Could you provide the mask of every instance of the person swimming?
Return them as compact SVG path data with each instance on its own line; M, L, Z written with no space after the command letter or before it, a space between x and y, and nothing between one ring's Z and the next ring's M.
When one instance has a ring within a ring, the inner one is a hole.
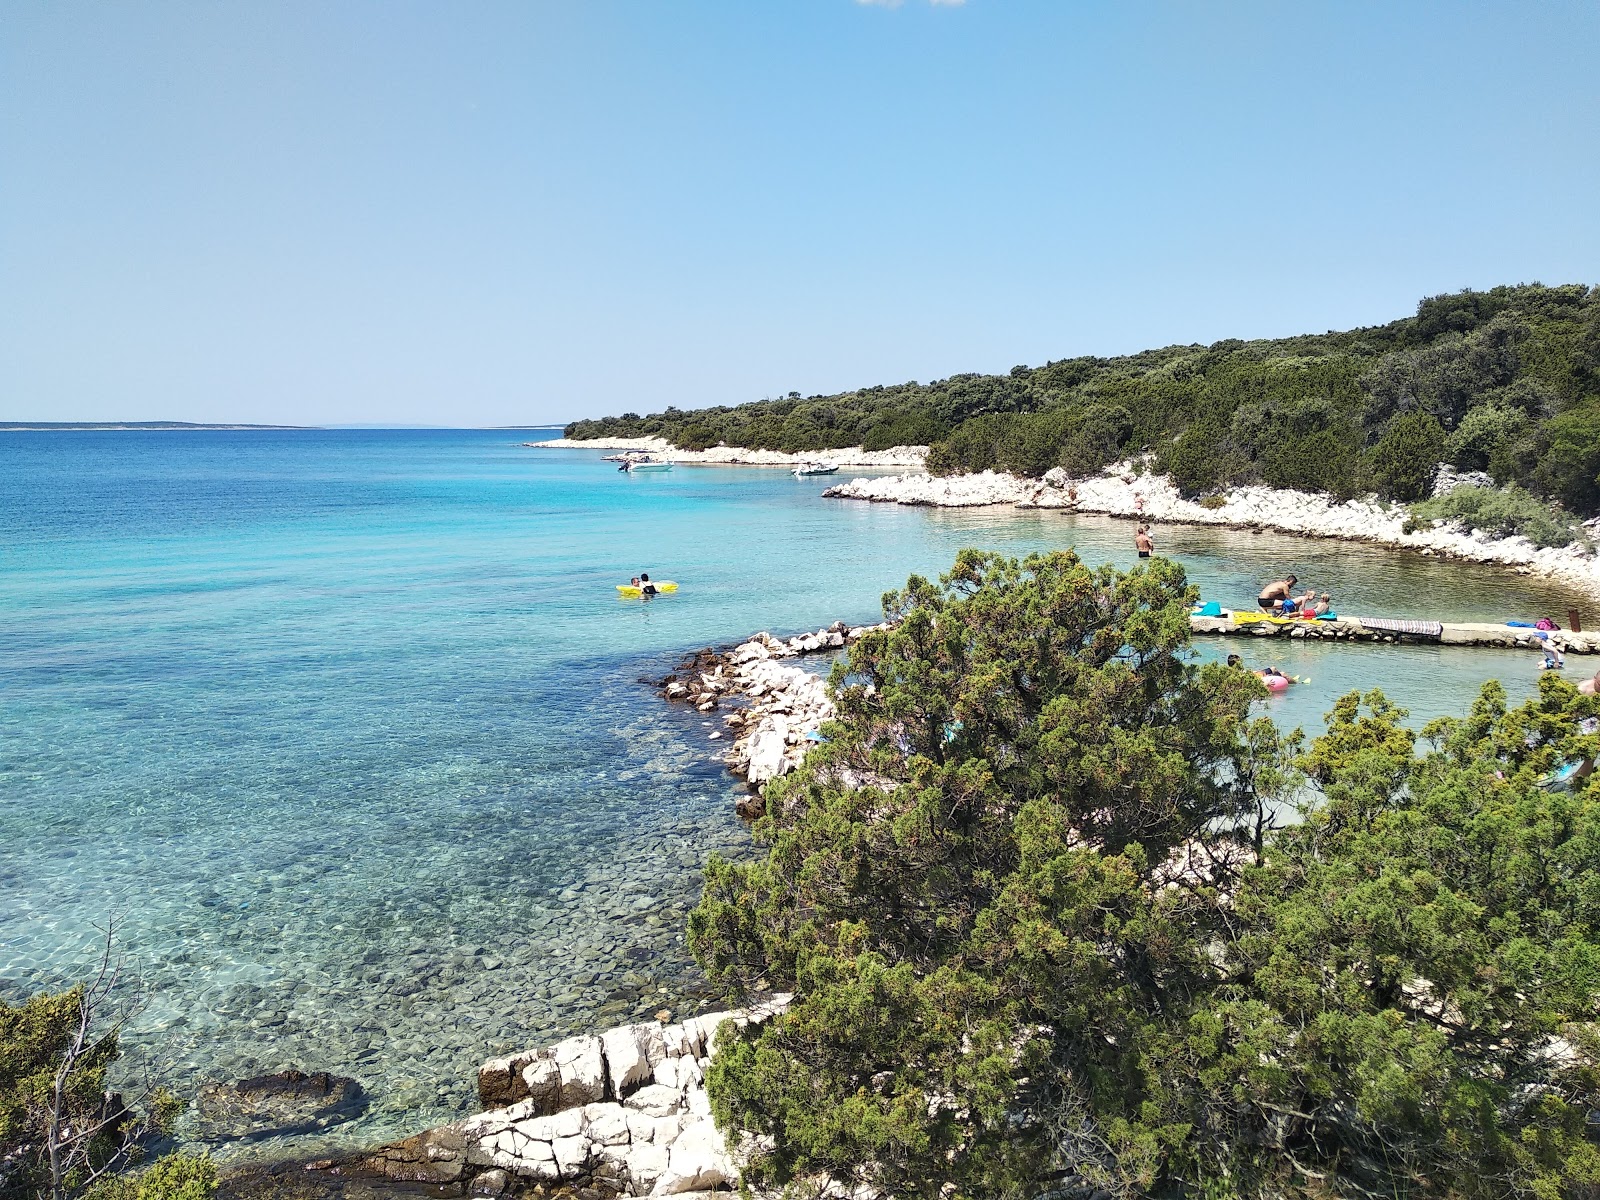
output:
M637 581L643 595L648 596L652 596L658 594L658 590L655 584L651 582L648 573L641 573Z
M1284 673L1274 666L1270 665L1257 669L1246 668L1238 654L1228 654L1226 661L1227 666L1248 671L1268 686L1270 690L1280 690L1288 685L1297 681L1295 677ZM1282 683L1273 683L1272 680L1280 680Z

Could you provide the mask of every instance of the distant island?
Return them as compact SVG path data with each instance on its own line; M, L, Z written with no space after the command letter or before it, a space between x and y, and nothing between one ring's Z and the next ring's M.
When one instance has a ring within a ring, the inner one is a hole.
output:
M129 422L0 422L0 432L65 431L155 431L178 430L297 430L318 428L305 426L232 423L198 423L167 421Z

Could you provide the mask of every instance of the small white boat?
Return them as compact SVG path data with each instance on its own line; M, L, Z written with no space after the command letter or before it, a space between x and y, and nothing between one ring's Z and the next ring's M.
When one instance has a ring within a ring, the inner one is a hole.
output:
M673 467L673 462L647 459L645 460L633 460L627 463L627 469L630 473L634 472L657 471L670 471Z
M798 464L794 469L793 474L797 477L829 475L838 471L839 467L837 463L813 462Z

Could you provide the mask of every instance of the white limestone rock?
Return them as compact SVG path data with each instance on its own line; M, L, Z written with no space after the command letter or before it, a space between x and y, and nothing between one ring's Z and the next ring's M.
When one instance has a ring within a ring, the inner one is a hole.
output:
M552 1055L560 1071L560 1102L563 1107L578 1106L603 1100L606 1096L605 1064L601 1039L595 1036L579 1036L557 1043L552 1049Z
M749 739L746 777L751 784L759 785L784 774L790 769L785 753L787 727L762 728Z
M596 1145L607 1146L626 1145L633 1139L628 1118L629 1114L621 1105L614 1103L588 1105L585 1110L587 1135Z
M527 1098L523 1103L531 1105L534 1112L547 1113L557 1111L562 1105L560 1068L552 1058L541 1057L528 1062L521 1072L524 1093Z
M668 1148L668 1163L666 1171L658 1178L651 1194L664 1195L736 1185L739 1179L738 1171L727 1152L723 1138L710 1120L703 1120L687 1126Z
M663 1056L661 1030L657 1024L635 1024L605 1031L601 1036L606 1065L613 1093L618 1099L650 1078L652 1067Z
M581 1173L589 1162L592 1144L586 1136L561 1137L552 1143L553 1154L561 1177L570 1178Z
M667 1172L669 1164L669 1152L667 1147L648 1143L635 1143L629 1149L624 1158L633 1186L634 1194L639 1195L652 1193L661 1176Z
M683 1097L676 1087L658 1084L646 1085L623 1101L625 1106L653 1117L665 1117L678 1113L683 1108Z

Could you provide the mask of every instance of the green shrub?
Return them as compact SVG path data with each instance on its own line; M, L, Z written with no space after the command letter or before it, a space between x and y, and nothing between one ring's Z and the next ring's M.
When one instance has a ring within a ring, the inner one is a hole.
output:
M870 452L911 445L931 445L948 435L950 428L948 424L927 413L910 412L893 414L876 422L868 427L862 437L862 447Z
M1158 459L1158 467L1170 476L1181 494L1187 498L1193 498L1220 487L1226 487L1250 479L1252 464L1247 453L1232 441L1221 418L1207 417L1193 423L1177 438L1163 447Z
M1580 512L1593 512L1600 504L1600 399L1559 414L1546 424L1545 431L1548 444L1535 469L1535 477L1543 490L1558 498L1571 509Z
M1408 532L1421 527L1414 522L1436 519L1451 520L1497 537L1524 536L1541 548L1567 545L1579 539L1582 533L1576 521L1524 490L1514 486L1502 489L1462 486L1439 498L1418 503L1411 507L1412 522Z
M1177 564L1159 558L1125 575L1060 553L1017 562L965 550L938 585L917 577L884 601L893 625L860 638L831 677L839 717L800 769L767 787L758 858L711 859L688 938L715 984L794 990L788 1012L727 1036L706 1075L717 1123L760 1139L745 1179L763 1189L815 1179L899 1197L1081 1196L1290 1200L1337 1196L1418 1200L1584 1200L1600 1172L1590 1115L1599 1110L1600 784L1560 796L1538 786L1557 764L1600 754L1600 737L1579 732L1600 702L1547 675L1534 701L1509 712L1499 684L1486 684L1468 720L1435 722L1423 744L1381 692L1340 697L1309 753L1250 711L1261 685L1245 670L1197 662L1188 646L1192 591ZM1292 796L1306 807L1276 825Z
M1351 437L1340 437L1330 430L1324 429L1302 437L1281 442L1268 448L1261 458L1261 471L1264 482L1274 487L1330 493L1344 500L1359 493L1362 476L1360 457Z
M1421 500L1430 494L1438 463L1443 459L1445 444L1444 430L1437 419L1425 412L1411 412L1396 418L1369 455L1372 473L1381 491L1391 498L1403 501Z
M218 1188L218 1168L209 1156L186 1152L179 1152L161 1158L145 1169L105 1179L93 1186L85 1195L84 1200L210 1200Z
M1212 493L1199 498L1198 503L1203 508L1214 511L1225 507L1228 498L1223 494L1219 493Z
M1449 437L1446 444L1446 457L1457 468L1463 470L1489 470L1493 460L1526 435L1533 423L1527 414L1519 409L1496 404L1484 404L1469 411Z
M58 993L39 993L17 1006L0 1000L0 1197L77 1196L97 1174L101 1177L91 1190L98 1200L205 1200L216 1185L215 1169L208 1160L182 1156L158 1164L135 1179L116 1174L143 1155L151 1141L167 1134L182 1104L163 1088L155 1088L136 1100L147 1110L139 1115L108 1089L107 1072L120 1053L115 1031L96 1034L98 1006L106 1001L109 987L104 970L94 984ZM58 1121L52 1121L56 1079L65 1071ZM80 1021L91 1035L79 1042ZM52 1165L52 1136L57 1153Z
M1132 416L1123 405L1097 403L1088 406L1070 420L1068 429L1060 447L1056 463L1071 475L1085 477L1093 475L1120 458L1133 430ZM1143 465L1137 464L1135 473L1142 473Z

